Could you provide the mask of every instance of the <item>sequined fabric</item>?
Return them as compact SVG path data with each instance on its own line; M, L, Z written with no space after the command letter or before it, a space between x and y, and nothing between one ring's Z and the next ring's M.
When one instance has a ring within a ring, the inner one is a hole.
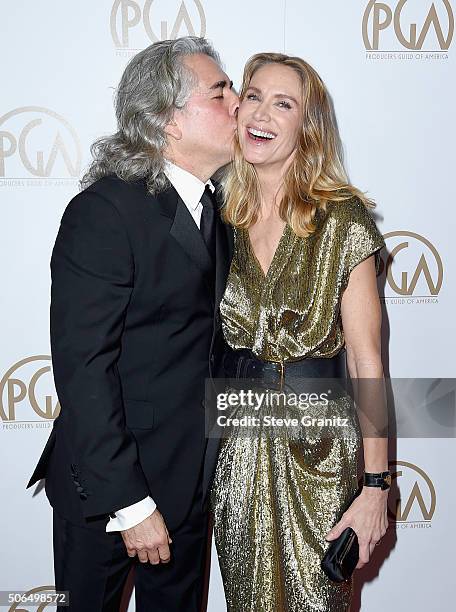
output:
M350 581L340 584L332 583L321 570L320 562L328 545L324 538L357 488L357 461L361 440L357 419L351 419L348 437L318 437L318 432L302 431L302 435L273 437L262 429L248 437L233 434L222 443L211 495L215 538L229 612L348 612L352 586ZM235 230L235 251L221 310L225 338L231 348L250 348L261 359L275 361L334 356L345 346L340 314L340 301L351 271L362 260L375 253L377 270L379 265L379 251L384 245L384 241L368 211L357 197L341 203L329 203L326 212L318 211L315 221L318 230L308 238L300 238L286 225L266 277L255 257L246 230ZM349 396L333 400L333 413L350 415L354 412Z

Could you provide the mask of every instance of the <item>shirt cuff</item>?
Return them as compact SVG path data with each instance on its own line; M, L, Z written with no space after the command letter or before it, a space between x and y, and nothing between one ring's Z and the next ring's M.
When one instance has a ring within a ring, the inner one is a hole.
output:
M127 507L119 510L115 512L116 517L110 519L106 527L106 532L122 531L135 526L144 520L154 512L157 506L151 497L148 496L142 500Z

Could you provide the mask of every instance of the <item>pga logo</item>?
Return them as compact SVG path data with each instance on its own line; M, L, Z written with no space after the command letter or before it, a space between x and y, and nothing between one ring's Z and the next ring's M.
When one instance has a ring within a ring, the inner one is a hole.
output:
M365 50L393 50L393 47L398 49L416 51L445 51L449 49L454 33L454 15L450 0L436 0L432 3L428 0L405 0L381 2L370 0L365 9L362 22L362 32Z
M78 178L81 168L81 149L78 137L74 129L65 118L48 108L33 106L27 106L14 109L0 117L0 178L26 178L30 177L47 178Z
M7 422L23 421L28 422L34 422L44 420L53 420L60 414L60 404L57 397L52 377L51 357L47 355L34 355L20 360L9 367L0 380L0 420Z
M427 297L437 297L442 287L444 276L444 266L440 254L432 242L422 235L406 230L387 232L384 236L389 252L386 261L382 258L378 275L386 274L385 297L393 297L397 296L408 297L416 296Z
M205 37L206 31L206 19L202 3L198 0L115 0L111 10L110 23L112 39L117 49L131 49L140 50L147 46L160 40L173 39L188 35Z

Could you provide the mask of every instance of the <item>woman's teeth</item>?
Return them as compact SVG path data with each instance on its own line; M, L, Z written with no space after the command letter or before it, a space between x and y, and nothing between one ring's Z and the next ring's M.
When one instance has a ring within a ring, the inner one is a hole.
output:
M260 130L252 128L247 128L248 133L255 139L258 140L266 139L264 140L270 140L275 139L276 135L270 132L267 132Z

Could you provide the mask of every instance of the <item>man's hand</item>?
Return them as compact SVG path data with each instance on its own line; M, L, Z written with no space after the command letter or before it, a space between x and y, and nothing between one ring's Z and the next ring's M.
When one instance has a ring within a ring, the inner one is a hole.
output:
M131 528L121 532L129 556L134 557L137 553L139 560L143 563L150 562L151 564L168 563L171 557L169 546L172 542L167 529L163 518L157 508L152 514L139 524Z

